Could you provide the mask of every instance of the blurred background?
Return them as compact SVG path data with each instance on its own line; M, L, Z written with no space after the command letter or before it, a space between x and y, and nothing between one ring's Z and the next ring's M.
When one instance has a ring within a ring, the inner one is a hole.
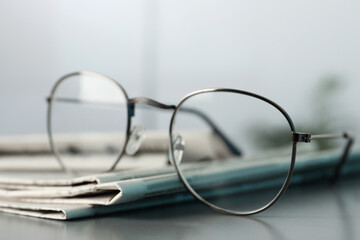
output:
M57 79L69 72L87 70L103 73L117 80L126 90L130 97L145 96L170 104L176 104L186 93L203 88L214 87L229 87L252 91L265 96L280 104L290 114L299 131L348 130L358 133L360 91L360 31L357 25L360 21L360 2L327 0L307 1L266 0L252 1L248 0L238 1L190 0L186 1L162 0L97 1L93 0L61 1L34 0L30 1L2 0L0 4L0 104L1 116L0 135L41 134L46 132L46 98ZM151 127L156 128L163 124L145 116L141 117Z

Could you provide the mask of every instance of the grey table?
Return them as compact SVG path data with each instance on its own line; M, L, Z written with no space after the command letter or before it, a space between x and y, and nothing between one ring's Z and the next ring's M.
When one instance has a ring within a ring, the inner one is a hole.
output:
M275 206L264 212L252 217L236 217L219 214L196 202L158 207L133 211L124 212L108 215L64 222L60 221L46 220L1 213L0 218L0 239L133 239L360 239L360 177L343 179L334 187L325 182L301 186L291 186L284 196Z

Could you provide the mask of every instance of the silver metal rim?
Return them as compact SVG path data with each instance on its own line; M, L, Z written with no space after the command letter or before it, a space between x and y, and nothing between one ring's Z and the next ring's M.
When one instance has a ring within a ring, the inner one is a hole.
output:
M235 211L223 208L213 204L206 200L197 193L187 181L183 175L181 171L177 162L174 157L174 149L172 143L173 128L174 126L176 115L183 103L188 99L194 96L205 93L214 92L228 92L240 94L245 95L256 98L265 102L271 105L281 112L286 119L289 124L291 133L295 132L295 128L293 122L290 117L287 113L281 106L270 100L260 95L245 91L235 89L223 88L214 88L210 89L205 89L196 91L189 94L184 97L178 104L175 109L171 118L169 132L169 143L171 154L171 160L176 170L178 176L182 183L189 192L197 199L207 206L214 210L222 213L240 216L245 216L255 214L263 211L267 209L276 203L280 198L286 190L290 182L293 172L295 164L296 154L296 141L293 141L292 148L291 160L289 170L286 177L285 181L280 189L278 193L269 203L262 207L258 209L250 211Z
M116 81L108 76L93 72L85 71L81 71L77 72L74 72L66 75L60 78L55 84L51 91L51 93L48 99L47 122L47 129L50 146L53 153L56 159L64 171L72 175L79 175L79 172L70 169L66 167L66 166L62 160L60 155L56 148L53 137L52 128L51 130L52 125L51 118L52 113L53 99L57 89L61 83L69 78L74 76L87 75L94 75L112 81L121 91L123 93L126 100L126 106L130 105L129 104L129 99L127 94L123 87ZM122 149L117 158L108 170L104 171L105 172L113 171L116 166L125 152L125 147L127 143L129 138L130 129L131 123L130 110L128 107L127 112L127 120L126 133L125 137L126 137L124 145Z

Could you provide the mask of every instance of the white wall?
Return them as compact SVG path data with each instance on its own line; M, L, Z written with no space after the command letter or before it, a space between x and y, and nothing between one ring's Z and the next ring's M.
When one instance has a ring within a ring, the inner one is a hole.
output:
M360 112L359 102L360 78L360 31L358 27L360 20L360 2L327 0L308 1L264 0L255 1L163 0L98 1L94 0L62 1L34 0L2 0L0 4L0 106L1 114L0 135L34 133L45 133L46 113L45 99L55 81L63 74L79 70L90 70L104 73L118 80L127 90L130 96L144 95L168 103L175 103L189 91L207 87L232 87L253 91L264 95L281 104L291 115L297 123L310 121L313 117L308 110L312 104L309 92L325 77L335 75L344 80L344 89L333 112L359 118Z

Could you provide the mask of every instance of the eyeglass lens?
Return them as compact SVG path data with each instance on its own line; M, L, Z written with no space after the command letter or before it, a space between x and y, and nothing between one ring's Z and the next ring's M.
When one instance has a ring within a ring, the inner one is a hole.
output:
M175 162L186 183L193 189L195 193L209 203L216 206L230 211L245 212L255 211L269 204L277 195L284 184L290 168L292 149L292 136L289 124L281 112L273 106L257 98L237 93L226 91L211 91L193 95L181 103L174 117L171 135ZM199 117L200 112L213 122L217 129L211 128L204 119ZM271 153L273 148L277 150ZM282 155L279 159L279 151Z
M51 105L50 123L51 135L54 151L68 171L78 172L89 169L89 166L97 172L108 171L123 151L126 139L128 120L127 98L121 88L112 80L104 76L93 73L80 73L68 77L59 83L53 93Z

